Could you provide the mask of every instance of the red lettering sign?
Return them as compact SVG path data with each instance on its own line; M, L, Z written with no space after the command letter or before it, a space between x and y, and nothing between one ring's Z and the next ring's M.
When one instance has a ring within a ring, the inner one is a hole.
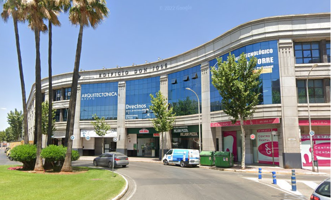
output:
M280 123L280 119L278 118L270 118L268 119L258 119L248 120L244 121L244 125L252 125L269 124L276 124ZM240 121L236 121L235 125L234 123L233 125L231 121L227 121L229 122L215 122L210 124L211 127L219 127L236 126L240 126Z

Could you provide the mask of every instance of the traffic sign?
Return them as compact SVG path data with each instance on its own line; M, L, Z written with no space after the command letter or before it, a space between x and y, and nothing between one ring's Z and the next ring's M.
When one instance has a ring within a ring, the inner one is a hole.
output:
M251 140L255 140L256 137L255 134L251 134L250 137Z
M114 137L113 140L113 142L117 142L118 141L117 137Z
M85 139L89 141L90 140L90 136L86 136Z
M312 136L314 136L315 133L312 129L309 134Z
M72 140L76 139L75 138L75 136L73 135L69 138Z

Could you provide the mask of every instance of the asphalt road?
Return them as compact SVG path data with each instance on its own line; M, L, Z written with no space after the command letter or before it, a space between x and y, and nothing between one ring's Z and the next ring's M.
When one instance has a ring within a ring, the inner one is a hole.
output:
M147 200L151 199L155 200L178 199L182 200L191 199L196 200L231 199L237 200L264 199L273 200L288 199L308 199L313 190L303 184L304 181L317 184L323 180L328 176L321 176L303 175L297 176L298 187L299 193L292 193L285 190L279 186L282 181L290 182L290 175L277 175L278 184L273 186L271 176L263 175L263 181L257 181L257 174L220 171L203 168L182 168L178 166L167 166L157 163L135 162L130 162L127 168L115 168L115 171L123 175L129 181L129 189L126 194L122 199L133 200ZM11 165L20 164L19 162L9 161L1 148L0 153L0 165ZM86 166L93 167L92 161L74 161L73 166ZM107 167L103 169L109 170Z

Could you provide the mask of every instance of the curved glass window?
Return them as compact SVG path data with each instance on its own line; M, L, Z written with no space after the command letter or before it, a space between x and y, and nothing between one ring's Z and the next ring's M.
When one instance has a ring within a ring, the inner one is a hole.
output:
M263 68L260 77L261 84L259 89L260 95L260 104L280 104L280 91L279 72L278 53L277 40L269 41L252 44L235 50L230 53L235 55L236 59L238 59L241 53L245 53L248 60L254 55L258 60L256 67L258 69ZM222 110L222 106L221 104L222 98L217 90L212 83L211 77L210 79L210 91L211 107L211 111L215 111ZM214 59L208 62L210 67L217 66L217 59ZM220 56L224 62L229 55L228 53Z
M108 120L117 120L117 105L118 99L117 95L118 89L118 82L110 82L108 83L84 84L81 85L81 101L80 120L91 120L94 118L92 117L95 113L99 118L103 117Z
M184 88L189 88L196 92L199 97L200 103L201 108L201 69L200 65L194 67L181 71L174 73L168 75L168 80L172 80L168 84L168 102L172 107L177 116L194 114L198 114L198 101L196 96L193 92Z
M143 119L152 118L156 117L154 115L149 108L152 105L151 102L150 94L156 95L156 94L160 89L160 77L154 77L150 78L142 79L126 81L126 109L125 107L126 113L126 119Z

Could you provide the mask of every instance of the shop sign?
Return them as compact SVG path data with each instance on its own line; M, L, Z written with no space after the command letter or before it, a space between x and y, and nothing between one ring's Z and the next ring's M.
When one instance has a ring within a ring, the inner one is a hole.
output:
M177 133L188 133L189 132L188 127L189 126L183 126L181 127L174 127L174 131L172 132Z
M106 138L117 137L117 129L112 129L108 131L107 132L104 136L101 136L97 135L95 131L93 130L81 130L81 137L85 137L85 139L88 135L91 138L95 138L102 137Z
M311 120L311 125L314 126L330 126L331 124L331 120ZM299 126L309 126L309 120L299 120Z
M255 134L251 134L250 137L251 140L255 140L256 137Z
M147 129L140 129L139 132L140 133L144 134L149 133L149 130Z
M269 164L273 164L272 159L274 156L274 162L277 166L279 164L279 160L278 141L278 136L276 135L272 136L272 129L258 129L257 132L257 139L258 153L259 163Z
M248 120L244 121L244 125L253 125L270 124L276 124L280 123L280 119L278 118L269 118L267 119L260 119ZM236 121L236 123L232 124L231 120L226 122L215 122L210 124L211 127L221 127L236 126L240 126L240 121Z
M315 134L312 138L314 145L314 159L311 158L311 152L310 135L302 135L301 139L301 143L300 147L301 151L301 156L302 164L304 167L308 167L312 165L312 160L318 160L318 166L325 166L329 167L330 165L331 147L330 138L330 134L316 134L315 132Z
M159 133L155 133L154 132L153 137L159 137Z
M194 132L190 132L188 133L180 133L180 136L187 136L185 137L189 136L194 137L194 136L198 136L198 133Z

